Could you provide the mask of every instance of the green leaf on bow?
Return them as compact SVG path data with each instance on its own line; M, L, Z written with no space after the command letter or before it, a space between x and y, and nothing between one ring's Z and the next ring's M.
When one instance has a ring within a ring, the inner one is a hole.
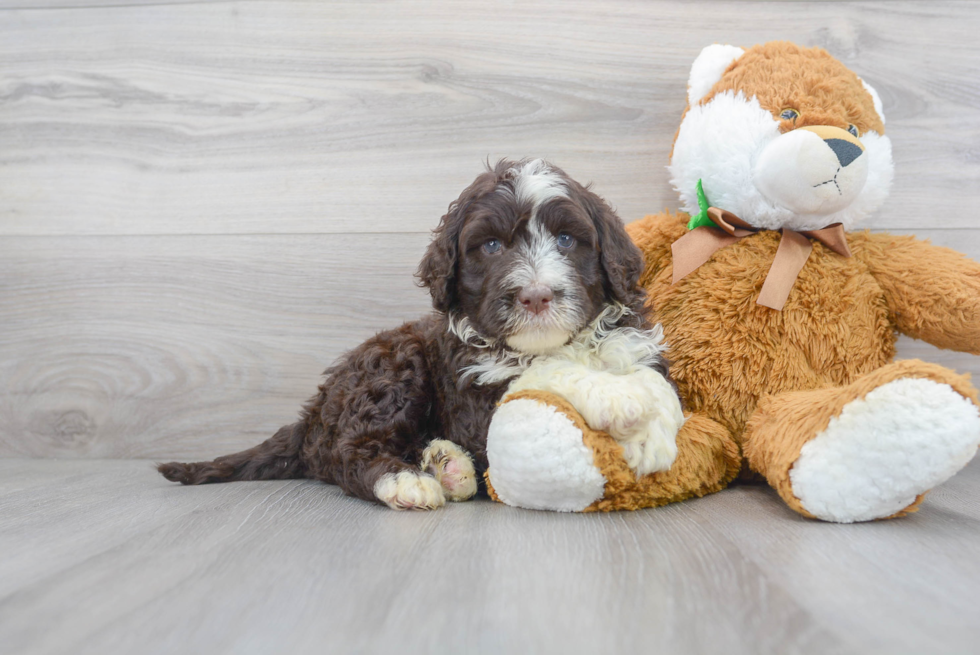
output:
M702 226L707 226L712 227L716 225L708 216L707 211L710 206L703 190L702 181L699 179L696 186L697 199L700 211L691 217L687 226L690 231Z

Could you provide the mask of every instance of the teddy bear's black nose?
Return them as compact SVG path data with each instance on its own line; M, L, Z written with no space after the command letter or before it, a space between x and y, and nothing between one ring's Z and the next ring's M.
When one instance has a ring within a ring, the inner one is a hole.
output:
M824 141L835 154L842 167L846 167L861 155L863 151L860 147L848 141L841 139L831 138Z

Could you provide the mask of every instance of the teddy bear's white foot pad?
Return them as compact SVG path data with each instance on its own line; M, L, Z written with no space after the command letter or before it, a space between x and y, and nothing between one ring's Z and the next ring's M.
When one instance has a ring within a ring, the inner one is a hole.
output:
M489 428L487 452L491 482L498 497L507 504L524 508L563 511L581 511L603 496L606 480L594 464L592 452L584 445L582 431L566 416L554 408L530 399L517 399L504 404L496 410Z
M909 506L916 497L948 479L968 463L980 444L980 410L948 385L925 379L910 378L892 381L845 405L839 416L832 418L826 429L804 445L790 472L793 492L807 511L822 520L845 523L871 520L890 516Z

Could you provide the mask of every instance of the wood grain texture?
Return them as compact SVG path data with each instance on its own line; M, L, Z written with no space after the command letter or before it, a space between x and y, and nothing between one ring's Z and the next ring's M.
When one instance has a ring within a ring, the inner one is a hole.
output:
M902 520L845 526L809 521L789 511L767 488L742 486L712 496L654 510L608 515L572 515L520 510L480 500L425 513L399 513L342 496L337 488L307 481L244 483L185 488L164 482L145 461L7 460L0 466L0 652L24 654L152 653L495 653L610 652L775 654L802 653L973 653L980 638L980 610L975 601L980 575L975 546L980 536L980 460L928 497L919 513Z
M201 456L263 440L281 425L294 421L302 403L315 393L322 372L338 355L379 331L428 312L428 296L414 285L412 274L428 239L422 235L364 235L203 237L22 237L0 241L0 313L4 318L0 350L0 453L34 456L141 457Z
M425 232L488 157L533 155L551 158L579 179L592 180L629 220L678 202L663 168L681 114L689 65L702 47L717 40L746 45L778 38L826 47L870 81L882 95L897 159L896 189L875 223L880 228L971 227L980 173L980 48L973 37L980 18L978 3L928 1L908 2L526 2L491 4L456 2L281 2L141 3L73 9L78 4L110 5L114 2L47 2L67 9L0 10L0 167L0 235L395 232Z
M877 222L916 227L918 233L980 259L980 240L970 208L980 181L974 155L980 92L972 72L980 50L961 36L980 11L964 3L797 3L773 12L771 3L562 3L522 3L487 11L468 4L352 3L132 3L114 7L52 2L35 11L0 9L0 166L0 325L0 456L115 457L207 457L253 444L290 420L333 358L371 334L428 311L426 299L410 279L430 230L487 153L551 156L610 198L627 219L675 202L661 167L682 106L687 67L700 46L716 39L745 43L781 36L825 46L861 70L883 94L899 161L896 194ZM899 352L979 373L977 359L905 340Z
M256 444L295 418L301 404L315 392L322 371L337 357L381 329L393 327L429 312L427 293L414 285L413 273L428 240L424 234L359 234L355 235L304 235L105 237L7 237L0 242L0 456L75 457L209 458ZM898 355L933 361L980 376L980 357L939 350L927 344L903 338ZM980 252L980 232L967 230L924 231L935 243Z

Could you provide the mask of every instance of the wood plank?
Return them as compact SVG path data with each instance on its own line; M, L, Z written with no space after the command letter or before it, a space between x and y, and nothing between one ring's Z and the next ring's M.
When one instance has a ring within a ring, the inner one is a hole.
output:
M779 37L826 47L875 85L883 98L897 158L896 188L875 223L880 228L972 227L980 164L974 154L980 145L980 48L973 37L980 4L955 2L793 3L691 2L525 2L492 11L472 2L420 3L219 2L33 11L0 10L0 99L1 235L425 231L477 172L483 158L546 156L608 197L628 220L678 203L664 168L681 111L689 66L702 46L718 40L746 45Z
M315 392L322 371L338 356L378 331L429 312L428 298L411 277L428 241L426 235L361 235L314 235L123 237L9 237L0 241L0 411L0 456L84 457L208 458L255 444L293 420L302 402ZM903 337L898 357L918 357L980 376L980 357L945 351ZM980 257L980 230L924 231L940 245L955 245Z
M421 235L367 235L230 237L20 238L0 241L0 314L4 328L0 336L0 453L34 456L138 457L207 456L264 439L279 426L293 421L302 403L315 392L322 371L340 354L382 329L394 327L429 311L427 294L415 287L412 275L428 239Z
M928 497L919 514L897 521L839 526L801 519L765 487L737 487L709 497L659 509L611 515L567 515L519 510L481 500L453 505L432 513L398 513L341 495L337 488L307 481L244 483L185 488L162 481L145 461L7 460L0 463L0 651L41 654L212 652L216 653L429 652L724 652L761 653L971 652L980 636L980 611L973 602L980 575L974 547L980 535L980 460Z
M803 519L781 504L767 487L739 487L737 501L721 495L691 508L691 521L712 526L734 542L739 552L766 572L766 578L773 581L845 641L852 652L931 652L968 653L976 649L980 610L973 600L980 581L980 565L976 560L975 538L968 536L980 530L980 505L976 491L980 488L980 461L975 458L968 468L927 496L920 512L901 520L852 525L830 525ZM871 633L902 635L887 646Z
M0 0L0 11L43 11L73 9L83 9L142 6L163 6L189 4L226 3L230 0L34 0L30 1L22 0ZM236 0L240 2L244 0Z

